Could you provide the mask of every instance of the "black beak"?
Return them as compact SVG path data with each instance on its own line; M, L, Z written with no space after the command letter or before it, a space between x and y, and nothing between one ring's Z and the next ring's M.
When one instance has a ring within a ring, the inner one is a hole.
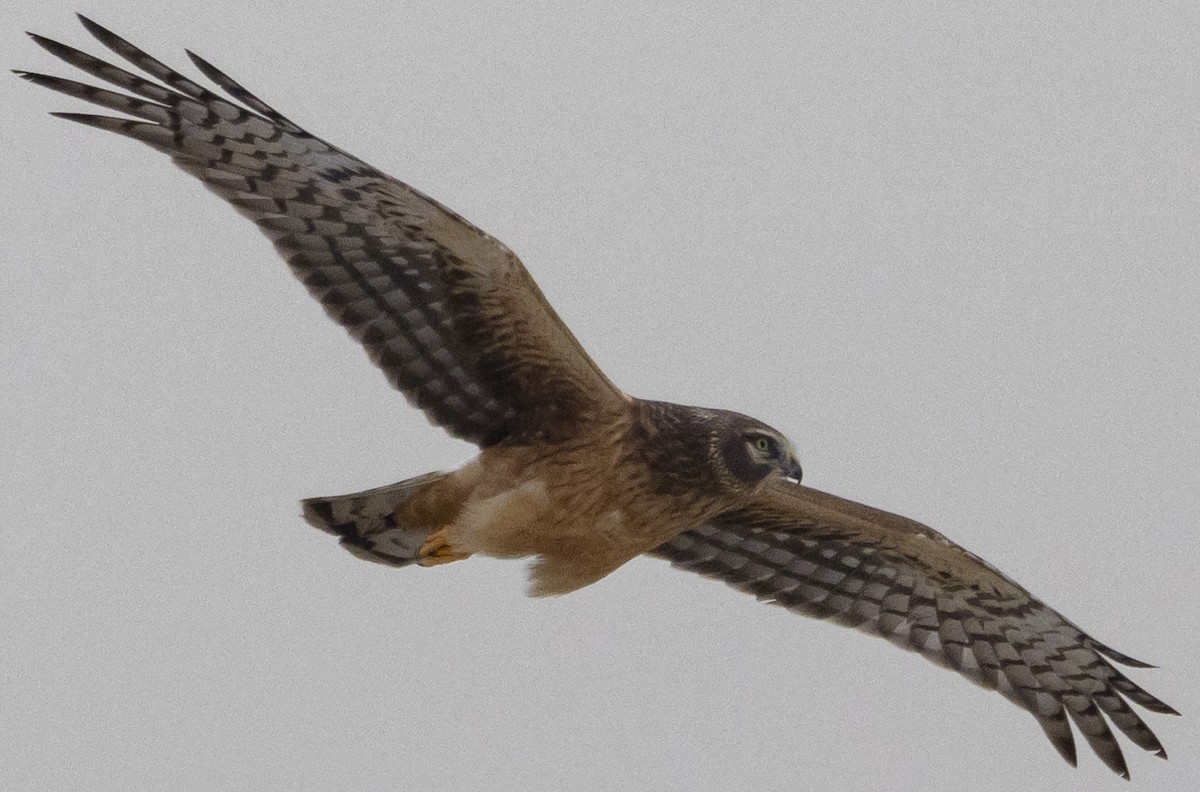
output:
M789 478L794 479L798 484L802 479L803 472L800 462L794 457L790 457L787 469L785 475Z

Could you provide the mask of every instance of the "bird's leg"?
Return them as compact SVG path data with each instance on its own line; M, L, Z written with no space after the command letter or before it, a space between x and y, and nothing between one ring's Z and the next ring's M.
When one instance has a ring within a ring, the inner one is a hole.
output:
M434 526L443 526L428 534L424 543L418 552L418 562L423 566L431 566L468 558L472 553L456 551L451 545L450 532L479 477L479 465L469 465L426 486L397 506L393 516L397 525L418 527L423 530L428 530Z
M424 566L432 566L470 558L471 552L462 552L454 550L450 543L447 528L443 528L430 535L419 551L419 565Z

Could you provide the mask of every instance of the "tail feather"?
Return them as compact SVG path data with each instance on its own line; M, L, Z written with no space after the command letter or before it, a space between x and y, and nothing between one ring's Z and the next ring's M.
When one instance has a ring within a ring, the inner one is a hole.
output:
M358 558L399 568L419 561L419 552L433 526L398 525L394 516L397 507L424 487L446 477L448 473L434 472L393 484L347 495L313 498L302 501L302 516L312 526L339 537L341 546Z

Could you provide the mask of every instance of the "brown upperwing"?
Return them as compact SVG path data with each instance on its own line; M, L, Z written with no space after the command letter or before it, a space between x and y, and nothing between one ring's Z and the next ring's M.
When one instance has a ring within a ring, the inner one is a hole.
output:
M920 523L781 479L767 485L753 502L701 528L686 532L652 552L676 565L718 579L765 600L810 616L828 619L878 635L955 670L988 689L994 689L1033 714L1061 755L1074 765L1075 749L1067 714L1100 757L1114 772L1128 776L1125 760L1104 715L1141 748L1166 756L1157 738L1121 696L1155 712L1175 714L1173 710L1125 677L1108 660L1143 668L1143 664L1096 641L987 563Z
M505 440L552 439L605 412L625 410L625 397L601 372L551 308L519 260L505 246L432 199L302 130L207 62L189 53L198 68L244 107L193 82L97 24L81 17L86 28L104 45L168 87L143 78L70 47L36 35L33 40L57 57L136 96L40 74L20 73L34 83L122 112L138 120L64 112L58 116L135 138L163 152L258 225L271 238L296 275L331 316L359 340L393 385L434 422L454 435L484 447Z

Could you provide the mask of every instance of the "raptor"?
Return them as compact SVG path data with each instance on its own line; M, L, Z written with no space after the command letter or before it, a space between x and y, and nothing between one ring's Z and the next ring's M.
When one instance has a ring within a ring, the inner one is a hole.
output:
M531 594L559 595L592 584L640 554L656 556L796 612L858 628L950 668L1031 713L1060 754L1074 765L1076 752L1070 721L1113 772L1129 776L1112 724L1137 746L1165 758L1163 746L1128 702L1156 713L1175 713L1114 666L1148 667L1098 641L978 557L918 522L805 487L793 445L779 431L742 414L632 398L616 387L588 357L510 249L434 200L305 131L203 59L188 55L225 96L184 76L83 16L87 31L141 74L32 33L33 41L63 61L121 91L28 71L16 72L30 82L116 111L120 116L62 113L55 116L139 140L164 154L262 229L323 309L358 341L396 389L435 424L480 448L478 456L457 470L429 473L364 492L303 501L303 516L359 558L399 567L437 565L477 555L532 559Z

